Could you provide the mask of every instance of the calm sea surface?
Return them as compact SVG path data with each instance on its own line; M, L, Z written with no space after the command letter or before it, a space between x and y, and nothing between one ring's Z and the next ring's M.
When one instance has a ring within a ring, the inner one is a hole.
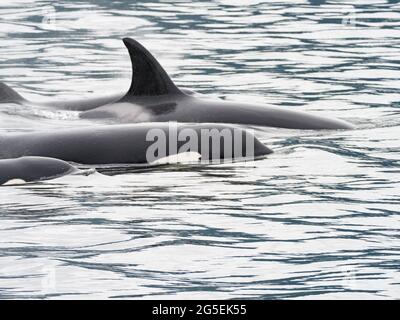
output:
M70 176L48 182L0 188L0 298L183 298L249 298L264 299L287 298L400 298L400 5L395 1L260 1L256 0L184 1L142 1L138 4L127 1L20 1L0 2L0 79L28 98L37 101L81 97L96 93L122 92L129 88L131 74L129 58L121 39L127 36L137 39L153 52L177 84L204 94L229 100L259 102L295 110L303 110L352 121L358 128L353 131L331 132L256 128L256 135L276 152L266 159L250 163L199 166L179 165L153 170L110 176L96 173L86 176ZM0 109L0 133L93 125L73 112L1 104Z

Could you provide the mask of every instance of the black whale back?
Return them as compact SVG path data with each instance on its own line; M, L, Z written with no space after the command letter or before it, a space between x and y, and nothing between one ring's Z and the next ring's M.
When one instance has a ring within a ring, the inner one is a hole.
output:
M0 185L4 184L10 181L18 179L27 182L37 181L55 178L71 173L76 169L69 164L61 160L57 159L41 157L23 157L21 158L0 160Z
M132 65L132 80L130 88L125 96L119 101L128 101L134 97L143 96L154 96L170 94L182 94L182 93L170 78L166 72L159 63L152 55L152 54L139 43L131 38L124 38L123 41L129 52Z
M0 103L17 103L23 101L25 99L14 90L4 83L0 82Z

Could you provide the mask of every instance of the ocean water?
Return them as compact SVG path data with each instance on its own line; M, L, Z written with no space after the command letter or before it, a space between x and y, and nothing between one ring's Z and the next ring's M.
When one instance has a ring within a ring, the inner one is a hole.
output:
M190 1L116 1L19 1L1 1L0 8L0 79L28 98L36 101L82 97L95 93L121 92L129 88L131 72L129 58L121 39L127 36L137 39L153 52L177 84L204 94L229 100L261 102L284 108L306 111L344 119L355 124L357 128L351 131L313 131L255 128L257 137L276 152L265 159L253 162L215 165L178 165L111 176L95 173L85 176L69 176L46 182L0 188L0 298L67 299L119 298L162 299L225 299L240 298L263 299L400 298L400 124L399 113L400 91L400 4L396 1L273 1L248 0ZM21 107L3 104L0 108L0 133L94 125L87 120L80 120L76 112Z

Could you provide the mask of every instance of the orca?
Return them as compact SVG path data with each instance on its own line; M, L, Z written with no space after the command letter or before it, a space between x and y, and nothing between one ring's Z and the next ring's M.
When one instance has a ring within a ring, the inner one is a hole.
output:
M112 103L116 102L122 98L125 94L124 92L116 93L112 93L105 95L92 95L88 97L79 99L54 100L39 102L30 101L25 98L9 86L3 82L0 82L0 103L11 103L30 106L36 106L50 108L54 108L63 110L74 111L87 111L99 107L103 105ZM189 95L195 94L195 92L189 89L183 88L182 91Z
M6 159L30 156L49 157L80 164L91 165L122 164L151 165L163 158L186 152L198 152L201 156L200 160L205 162L218 160L231 161L237 161L249 158L251 160L266 156L273 152L261 142L250 132L237 127L219 124L144 123L142 124L120 124L82 128L62 129L55 131L47 131L23 133L8 133L0 135L0 159Z
M131 85L127 93L119 100L81 113L79 117L87 119L111 119L118 123L161 122L173 121L197 123L218 123L237 124L295 129L352 129L353 125L343 120L327 118L298 111L289 110L270 106L220 100L213 100L186 94L176 86L159 63L146 48L136 41L130 38L124 38L123 41L129 52L132 66L132 78Z
M20 157L22 158L10 159L4 159L0 160L0 185L18 184L22 183L39 181L57 178L78 171L75 167L64 161L58 159L42 157Z

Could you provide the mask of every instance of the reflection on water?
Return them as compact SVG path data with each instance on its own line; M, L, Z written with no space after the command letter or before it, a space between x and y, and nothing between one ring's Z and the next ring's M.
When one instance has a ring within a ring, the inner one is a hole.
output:
M301 1L291 4L279 1L214 1L112 2L104 1L34 2L22 1L0 3L0 78L28 98L39 101L55 97L62 99L89 95L93 92L121 92L129 88L130 60L120 39L128 35L139 40L155 54L179 86L226 99L264 102L281 107L322 113L354 122L359 129L349 132L316 132L259 128L256 135L276 152L267 158L256 162L192 167L188 166L165 167L111 176L96 173L88 176L70 176L52 181L22 186L4 187L0 189L0 298L63 298L296 298L399 298L400 223L399 219L400 155L398 107L400 99L399 78L399 4L395 1L357 1L356 5L331 1ZM89 125L78 118L77 113L2 105L0 109L0 127L2 132Z

